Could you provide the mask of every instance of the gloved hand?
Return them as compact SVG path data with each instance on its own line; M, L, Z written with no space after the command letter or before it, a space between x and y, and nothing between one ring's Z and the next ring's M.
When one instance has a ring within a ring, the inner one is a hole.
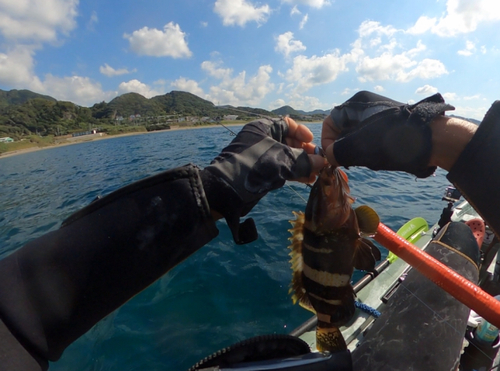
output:
M363 91L356 94L342 105L334 108L324 122L322 130L322 146L325 150L327 158L333 165L352 166L365 166L373 170L396 170L408 172L422 178L432 175L437 168L429 165L432 147L432 132L430 126L431 121L438 115L443 115L445 111L455 109L450 105L446 104L440 94L436 94L412 105L404 104L370 92Z
M261 119L245 125L235 138L200 174L211 210L220 213L226 220L236 243L241 244L251 242L257 238L257 233L254 222L251 218L240 224L239 219L247 214L257 203L264 196L270 191L282 187L286 180L297 180L307 182L314 181L315 175L325 164L325 159L318 155L313 155L315 147L312 143L313 135L307 127L299 125L289 118L279 120Z

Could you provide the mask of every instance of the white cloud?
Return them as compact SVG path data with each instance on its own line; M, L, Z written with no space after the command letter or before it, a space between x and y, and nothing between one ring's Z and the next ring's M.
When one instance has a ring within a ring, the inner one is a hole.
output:
M297 5L293 6L293 7L290 13L291 17L292 16L296 14L301 14L301 13L298 9Z
M438 89L435 87L426 84L426 85L423 86L418 88L415 92L417 94L426 95L430 95L434 94L438 92Z
M319 9L326 5L330 4L330 1L326 0L282 0L282 3L290 4L294 6L295 7L298 5L304 5Z
M202 69L206 71L210 76L220 80L216 84L212 85L206 99L219 104L226 104L239 105L243 104L258 105L265 96L275 88L273 83L270 82L272 69L269 65L260 66L256 74L248 78L246 71L240 72L237 76L233 76L233 70L228 68L220 68L217 63L206 61L202 63Z
M473 1L467 0L447 0L446 13L442 18L432 18L425 16L420 17L414 26L406 31L413 34L421 34L429 31L440 36L454 36L460 34L469 33L475 31L478 25L486 22L499 21L500 17L498 2L497 0L477 0Z
M219 68L218 65L219 63L214 62L210 61L204 61L201 65L202 70L203 70L209 73L209 75L218 79L224 80L228 80L230 79L233 72L233 70L229 68Z
M341 95L354 95L352 94L356 92L360 90L357 88L346 88L342 91Z
M235 25L242 26L249 22L257 22L257 24L264 24L271 12L269 5L262 5L260 8L245 0L216 0L213 11L221 17L225 26L231 26Z
M471 107L467 106L455 105L456 109L453 113L453 114L464 117L465 118L472 118L477 120L482 121L485 115L489 108L489 106L479 106Z
M293 33L290 31L280 35L276 38L276 42L275 51L282 53L285 57L289 57L290 53L306 50L306 48L301 41L293 39Z
M372 21L363 21L358 30L359 35L361 38L365 38L371 36L372 34L389 36L393 36L398 30L391 26L381 26L380 22Z
M23 45L19 45L5 53L0 53L0 85L6 86L10 86L18 88L26 88L38 91L42 90L42 84L38 77L34 73L34 58L35 51L33 47Z
M51 74L46 74L43 80L38 77L34 72L34 48L29 46L20 45L4 53L0 53L0 84L6 86L13 88L24 89L29 89L38 93L49 95L59 100L65 100L73 102L82 106L89 106L99 101L107 100L115 96L117 92L105 92L99 83L88 78L79 76L58 77Z
M91 16L87 24L87 29L94 31L94 25L98 23L98 17L96 12L94 11L93 11Z
M416 35L424 33L428 31L434 27L436 23L436 19L434 18L430 18L426 16L421 16L417 21L414 26L413 26L406 31L407 33Z
M460 50L456 53L463 56L470 56L475 52L476 48L474 43L470 41L466 41L466 44L465 49Z
M185 39L186 35L181 29L179 25L172 22L165 25L163 30L151 29L144 27L142 29L134 31L131 35L127 34L124 34L124 38L129 40L131 50L139 55L143 55L159 57L165 56L175 58L186 58L191 56L192 54Z
M104 92L99 82L93 81L87 77L76 76L64 77L62 78L49 74L45 76L43 84L43 90L39 91L39 92L50 95L59 100L66 100L84 106L90 106L97 102L113 98L116 94L116 92Z
M374 91L376 91L378 93L384 92L385 90L381 85L377 85L374 87Z
M299 29L303 29L308 20L308 14L306 14L302 19L300 23L299 24Z
M7 40L53 41L57 40L57 33L60 32L66 34L76 27L77 8L79 0L2 0L0 3L0 32Z
M455 93L448 92L443 94L442 95L447 102L450 101L455 101L459 99L457 94Z
M397 81L406 82L410 81L416 78L420 78L425 80L435 78L449 73L443 63L438 60L432 59L424 59L418 63L416 67L407 72L405 71L399 71L397 75Z
M310 111L318 109L330 109L330 106L325 106L317 97L307 96L303 94L294 93L289 95L288 95L286 104L294 108L299 110Z
M286 104L285 100L281 99L277 99L269 104L269 109L272 110L280 108L286 105Z
M347 71L346 62L349 59L345 56L339 56L339 51L337 50L332 53L321 56L313 56L309 58L302 55L294 58L292 67L286 72L286 80L296 84L296 89L305 91L314 86L330 83L336 79L339 73Z
M416 78L421 78L428 79L441 76L448 73L443 63L438 60L426 58L420 61L417 60L418 55L427 49L425 45L419 40L414 48L406 50L394 37L399 31L391 26L382 26L379 22L369 21L364 21L359 28L359 38L353 43L353 47L351 51L351 60L357 62L356 67L358 78L361 82L371 81L394 80L401 82L407 82ZM383 43L384 39L388 39L387 43ZM398 54L397 49L403 50Z
M164 92L153 89L149 86L147 84L143 83L136 79L134 79L127 82L123 82L119 84L118 91L119 95L132 92L140 94L147 98L150 98L155 96L164 94Z
M188 92L203 98L205 98L205 94L203 90L198 84L198 82L182 77L178 79L171 83L171 87L175 89Z
M463 100L476 100L481 98L482 97L478 94L471 96L467 96L463 97Z
M408 57L407 53L404 52L396 55L389 53L384 53L377 57L363 57L357 65L356 70L359 74L358 79L363 82L369 81L386 80L395 80L401 82L407 82L417 78L428 79L437 77L448 73L443 63L437 60L431 59L425 59L419 62L415 61Z
M116 95L116 92L104 92L100 84L86 77L74 75L75 76L58 77L51 74L46 74L43 79L37 76L35 72L35 51L42 48L43 44L48 42L55 44L61 34L66 35L76 27L77 9L80 0L0 0L0 32L4 40L4 52L0 53L0 84L13 88L28 89L40 93L49 95L59 100L67 100L83 106L93 104L98 101L111 98ZM98 21L97 14L93 12L86 26L91 28Z
M136 69L132 70L129 70L125 68L119 69L115 69L110 66L109 66L106 62L104 66L100 66L99 71L106 76L110 77L122 75L127 74L129 74L137 71Z

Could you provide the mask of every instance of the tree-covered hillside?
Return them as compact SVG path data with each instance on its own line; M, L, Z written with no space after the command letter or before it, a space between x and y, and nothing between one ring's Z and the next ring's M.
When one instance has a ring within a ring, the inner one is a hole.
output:
M107 105L107 118L116 119L116 117L121 116L127 118L133 115L139 115L148 117L151 116L161 116L166 114L160 105L153 99L148 99L141 95L136 93L128 93L117 97L110 101Z
M36 134L43 136L50 135L64 135L96 128L112 128L121 132L130 126L137 126L139 122L144 126L161 124L165 126L167 120L198 120L204 123L207 119L220 120L227 116L236 117L243 122L252 120L259 116L274 117L287 114L298 120L310 119L312 121L319 118L302 114L287 106L272 112L258 108L223 106L216 106L211 102L187 92L175 91L148 99L138 93L129 93L116 97L108 103L103 101L95 104L91 107L82 107L70 102L58 101L51 97L35 93L28 90L16 90L6 91L0 90L0 137L8 136L18 140L29 135Z
M17 105L22 104L26 102L31 99L41 98L44 99L55 102L57 100L49 96L38 94L28 90L15 90L5 91L0 89L0 108L6 107L10 105Z
M150 98L154 102L168 114L179 114L195 116L217 116L218 112L217 109L213 103L198 97L195 95L190 93L178 91L173 91L167 94Z
M78 106L70 102L59 101L42 98L35 98L18 105L9 105L0 110L0 137L5 136L9 136L19 140L23 136L32 134L47 135L51 134L56 135L65 134L72 130L88 130L89 124L95 124L96 120L92 116L91 109Z

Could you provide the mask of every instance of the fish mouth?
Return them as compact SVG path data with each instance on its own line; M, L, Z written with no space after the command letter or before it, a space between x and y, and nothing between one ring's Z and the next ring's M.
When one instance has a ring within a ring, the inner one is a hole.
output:
M325 176L329 177L333 177L335 172L337 168L332 166L333 165L330 165L322 169L322 174L324 173Z

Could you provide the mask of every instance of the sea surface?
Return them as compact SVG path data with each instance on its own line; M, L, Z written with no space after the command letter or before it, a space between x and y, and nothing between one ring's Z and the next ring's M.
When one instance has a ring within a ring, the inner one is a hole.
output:
M291 274L287 247L292 210L304 210L309 188L299 183L289 182L282 189L269 193L248 215L255 219L259 233L258 241L242 246L235 245L225 222L217 222L221 233L218 237L102 321L68 348L59 361L51 364L50 371L78 371L185 370L202 358L226 346L253 336L274 333L288 333L312 315L291 301L288 291ZM107 194L124 185L171 168L189 163L206 166L233 137L225 127L212 127L194 130L180 130L114 138L48 149L0 159L0 258L16 250L29 241L58 228L62 220L89 203L97 196ZM424 180L398 172L375 172L359 168L347 169L353 196L357 199L355 205L368 204L378 212L383 223L396 230L412 217L421 216L431 225L437 220L445 204L441 197L448 183L442 171ZM315 140L319 144L321 124L310 124ZM242 127L232 125L231 130L239 131Z

